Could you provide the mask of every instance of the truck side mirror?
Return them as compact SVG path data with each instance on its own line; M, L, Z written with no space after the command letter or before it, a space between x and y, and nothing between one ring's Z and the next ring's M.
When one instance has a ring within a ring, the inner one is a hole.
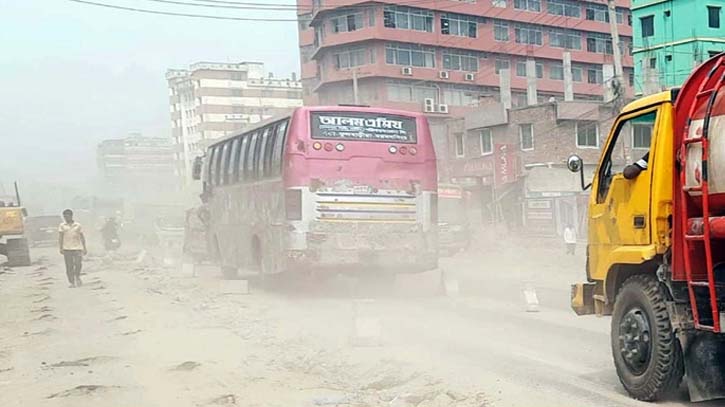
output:
M201 156L197 156L194 160L192 168L192 179L197 181L201 179L203 161Z
M582 190L586 190L590 188L592 184L590 183L585 185L583 169L584 164L582 158L575 154L570 156L567 160L567 167L570 171L576 173L577 171L580 175L580 181Z

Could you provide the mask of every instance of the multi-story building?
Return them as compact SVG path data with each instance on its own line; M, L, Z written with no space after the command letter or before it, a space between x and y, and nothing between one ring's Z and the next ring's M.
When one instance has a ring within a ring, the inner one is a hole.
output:
M527 233L550 235L561 233L567 224L576 225L584 235L587 194L582 195L579 175L570 173L565 166L566 160L574 152L584 160L586 177L591 178L616 115L613 104L590 101L546 103L507 110L498 102L472 110L463 119L448 121L451 149L445 153L449 161L448 175L455 182L466 186L474 198L471 207L481 211L485 220L492 218L494 213L512 223L524 222ZM622 161L628 163L634 162L648 152L651 139L652 126L641 122L623 140Z
M176 173L185 180L189 179L192 160L203 151L209 141L243 129L247 126L302 105L302 86L294 74L289 78L279 79L267 74L263 63L253 62L230 63L212 62L198 62L185 69L172 69L167 71L166 78L169 85L172 138L175 150Z
M100 174L105 184L109 189L120 195L129 194L151 196L157 196L174 190L175 168L173 157L173 146L169 139L164 137L145 137L139 134L131 134L124 138L104 140L97 146L97 161Z
M722 20L724 3L715 1L697 0L632 0L632 13L634 24L633 30L634 34L635 89L638 94L652 93L668 87L678 86L682 84L693 68L712 56L725 50L725 24Z
M361 103L428 112L443 116L460 116L478 104L482 98L499 98L501 70L509 69L513 107L532 104L527 95L535 69L537 102L564 98L564 54L569 51L574 99L602 99L605 81L613 75L613 46L607 1L598 0L450 0L410 2L343 0L328 3L324 0L298 0L300 53L305 102L309 104ZM625 84L633 79L631 48L632 35L629 0L616 0L616 25L620 38ZM527 67L527 61L534 59L534 69Z

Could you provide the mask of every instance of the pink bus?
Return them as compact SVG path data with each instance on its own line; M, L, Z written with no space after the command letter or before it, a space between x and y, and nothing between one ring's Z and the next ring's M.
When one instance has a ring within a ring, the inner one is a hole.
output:
M217 141L209 147L205 155L200 176L204 184L204 197L209 213L208 236L210 247L227 277L234 277L240 268L257 270L261 275L284 271L329 272L351 271L396 273L425 271L437 267L437 173L435 156L427 119L418 113L354 106L299 107L289 115L264 122L242 133Z

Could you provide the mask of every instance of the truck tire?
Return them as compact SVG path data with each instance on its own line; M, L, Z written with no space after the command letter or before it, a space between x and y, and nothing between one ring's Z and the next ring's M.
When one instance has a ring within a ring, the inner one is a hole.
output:
M617 295L611 322L611 341L614 363L620 380L627 391L633 398L644 401L654 401L660 399L678 388L684 374L684 363L682 349L673 331L665 300L666 296L655 276L643 274L630 277L623 284Z
M7 239L6 249L7 265L11 267L17 267L30 266L31 262L29 250L28 240L24 238L14 238L12 239Z

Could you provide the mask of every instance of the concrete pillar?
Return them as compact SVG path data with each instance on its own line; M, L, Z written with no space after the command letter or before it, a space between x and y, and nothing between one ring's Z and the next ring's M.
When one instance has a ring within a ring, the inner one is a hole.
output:
M509 69L502 69L499 71L500 89L500 101L504 108L505 109L512 109L511 81Z
M611 64L604 64L602 67L603 76L604 98L605 102L612 101L615 97L612 86L613 81L611 80L615 77L614 66Z
M535 60L531 59L527 59L526 64L527 88L527 105L532 106L538 104L537 84L536 67Z
M571 56L570 52L563 52L563 69L564 91L564 101L574 101L573 83L573 79L571 61Z

